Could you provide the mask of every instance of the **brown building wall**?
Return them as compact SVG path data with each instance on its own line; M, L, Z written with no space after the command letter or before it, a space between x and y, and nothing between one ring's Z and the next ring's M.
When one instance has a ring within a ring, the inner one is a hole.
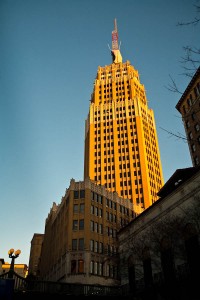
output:
M182 96L176 106L176 108L182 116L182 121L184 125L186 136L186 141L187 141L193 166L197 166L200 165L200 67L199 67L191 80L188 85Z
M109 192L103 186L99 186L95 183L88 179L82 182L76 182L72 179L64 197L59 205L54 204L46 220L44 239L41 253L40 270L41 277L47 280L71 282L75 283L114 284L119 280L117 271L118 267L116 259L118 246L116 236L118 230L130 222L134 218L132 204L129 200L125 200L114 193Z

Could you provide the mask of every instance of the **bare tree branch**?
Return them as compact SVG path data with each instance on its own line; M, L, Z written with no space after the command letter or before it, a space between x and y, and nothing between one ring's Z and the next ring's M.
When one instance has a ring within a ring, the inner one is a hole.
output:
M166 88L170 91L176 93L182 94L182 93L178 88L175 82L175 81L171 76L170 74L169 76L171 81L171 85L170 83Z
M200 22L200 18L199 17L195 17L193 20L186 22L179 22L178 21L177 26L184 26L193 25L195 26ZM198 5L193 5L195 8L197 13L199 13L200 11L200 6Z
M166 132L171 136L178 137L176 138L181 139L185 142L188 142L188 140L183 134L179 133L176 133L178 134L169 131L161 127L160 128Z

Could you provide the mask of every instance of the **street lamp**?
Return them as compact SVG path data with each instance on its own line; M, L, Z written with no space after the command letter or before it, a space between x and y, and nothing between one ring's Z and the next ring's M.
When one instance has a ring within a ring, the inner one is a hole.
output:
M9 278L13 278L14 268L15 259L20 255L21 251L20 249L19 251L19 249L15 251L12 247L8 252L9 258L11 258L11 262L9 272Z

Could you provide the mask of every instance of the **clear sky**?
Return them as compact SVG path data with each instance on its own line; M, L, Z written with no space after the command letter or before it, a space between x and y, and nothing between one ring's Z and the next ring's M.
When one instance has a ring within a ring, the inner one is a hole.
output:
M22 253L15 263L29 263L30 245L34 233L44 233L46 219L54 201L59 204L72 177L77 181L83 180L84 144L84 128L89 108L89 102L98 66L110 65L112 61L108 45L111 46L111 32L114 27L114 19L117 19L119 38L121 42L121 52L124 62L128 60L139 72L141 82L145 85L149 108L154 110L164 178L165 183L177 168L192 167L188 146L184 141L168 134L164 129L171 132L185 134L180 115L175 107L181 95L169 91L170 76L174 78L180 90L184 91L191 79L183 75L183 67L180 61L184 54L183 46L199 46L199 28L192 26L177 26L178 22L191 20L196 16L195 1L181 0L100 0L0 0L0 7L0 203L0 257L10 262L7 252L10 248L21 249Z

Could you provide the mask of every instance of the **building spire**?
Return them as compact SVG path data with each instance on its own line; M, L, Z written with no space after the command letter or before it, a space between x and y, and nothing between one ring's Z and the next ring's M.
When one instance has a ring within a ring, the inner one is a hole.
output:
M112 32L112 49L111 51L113 63L118 63L122 62L122 58L119 47L118 38L117 21L115 17L114 22L114 30Z

